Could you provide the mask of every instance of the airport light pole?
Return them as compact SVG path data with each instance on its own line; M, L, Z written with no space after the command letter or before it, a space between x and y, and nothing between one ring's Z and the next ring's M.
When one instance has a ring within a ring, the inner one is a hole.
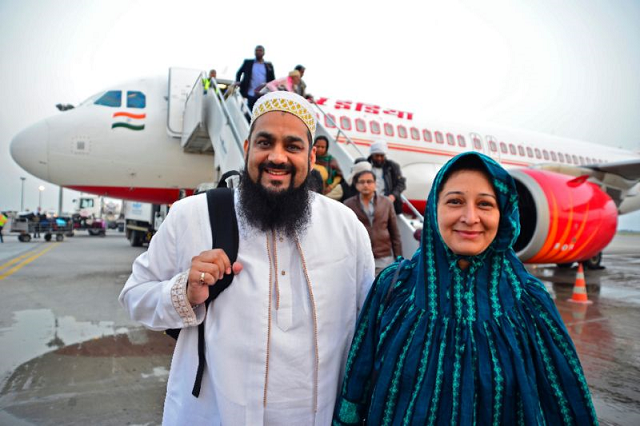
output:
M21 181L21 202L20 211L23 212L24 210L24 183L26 179L26 177L20 177Z
M41 210L41 205L42 193L45 189L46 188L42 185L41 184L38 188L39 192L39 196L38 211L40 214Z

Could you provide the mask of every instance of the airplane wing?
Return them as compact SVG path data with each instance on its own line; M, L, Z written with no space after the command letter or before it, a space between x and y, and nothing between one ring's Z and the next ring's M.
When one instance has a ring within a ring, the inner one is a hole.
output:
M593 164L581 166L575 166L563 164L544 164L533 166L536 168L577 177L586 177L590 181L600 186L613 200L618 208L619 213L622 214L633 211L640 210L640 159L633 159L631 160L613 162L602 164Z
M602 165L589 165L584 166L597 172L610 173L620 176L625 179L631 181L636 181L640 180L640 159L635 159L631 160L604 164Z

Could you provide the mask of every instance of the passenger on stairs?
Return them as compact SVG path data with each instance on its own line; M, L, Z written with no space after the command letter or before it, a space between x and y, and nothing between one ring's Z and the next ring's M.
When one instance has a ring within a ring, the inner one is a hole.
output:
M261 96L260 92L265 86L269 82L275 79L275 75L274 68L271 62L264 61L265 48L259 44L255 49L255 59L245 59L242 65L236 75L236 84L239 84L242 96L247 99L249 109L252 110L255 102Z
M402 255L401 237L398 227L393 205L387 197L377 195L375 190L376 184L376 178L372 171L366 170L354 175L353 180L359 194L346 200L344 204L353 210L360 221L368 231L375 261L375 274L377 275L385 268L394 262L395 257Z
M355 186L353 179L357 174L363 171L371 171L372 169L371 163L368 162L366 158L360 157L355 160L353 165L351 166L350 173L346 178L343 187L344 192L342 200L343 202L349 198L359 194Z
M338 201L342 200L344 192L342 186L343 175L336 159L328 153L329 147L329 143L328 138L322 135L318 135L315 140L314 145L316 149L316 166L323 167L326 169L326 173L324 177L324 195Z
M370 155L368 159L371 163L373 167L373 171L377 178L376 185L376 192L380 195L384 195L388 197L394 205L396 214L402 213L402 207L403 203L401 198L401 194L406 188L406 180L403 176L399 164L393 161L388 159L386 155L388 150L387 143L383 140L378 140L373 143L370 148Z
M301 80L301 74L297 71L292 71L287 75L289 76L274 80L267 84L265 89L260 93L266 93L276 91L286 91L296 93L298 93L299 87Z
M307 88L305 81L302 79L304 76L306 68L302 65L297 65L294 69L300 73L300 82L297 89L296 93L308 100L312 102L313 102L313 97L312 95L307 93L306 90L306 86Z

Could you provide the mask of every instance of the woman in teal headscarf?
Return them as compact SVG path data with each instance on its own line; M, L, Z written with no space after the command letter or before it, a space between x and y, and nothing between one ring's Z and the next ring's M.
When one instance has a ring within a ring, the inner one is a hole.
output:
M476 153L464 153L450 160L437 175L428 198L420 247L411 259L390 266L378 276L363 308L345 368L345 376L334 414L334 425L371 424L405 425L442 424L479 425L522 424L531 425L598 424L589 390L574 346L552 300L542 283L526 271L512 249L520 230L515 183L507 172L489 157Z

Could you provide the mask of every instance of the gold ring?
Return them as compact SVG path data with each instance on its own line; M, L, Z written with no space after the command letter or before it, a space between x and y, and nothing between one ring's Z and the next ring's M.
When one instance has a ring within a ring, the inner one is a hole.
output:
M205 283L205 272L201 272L200 277L200 285L204 285Z

